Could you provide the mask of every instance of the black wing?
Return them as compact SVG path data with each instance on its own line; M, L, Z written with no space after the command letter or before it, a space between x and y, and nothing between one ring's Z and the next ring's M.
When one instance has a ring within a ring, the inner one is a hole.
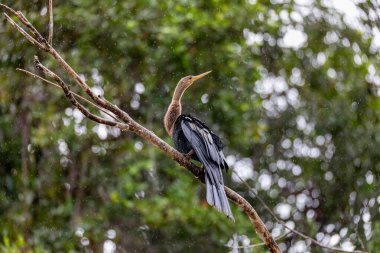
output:
M209 204L226 214L229 218L234 219L224 190L224 184L221 169L228 169L228 166L226 162L225 157L222 151L223 145L218 136L215 135L206 125L196 118L189 116L181 115L177 120L180 125L181 129L186 140L186 145L192 148L200 162L204 165L206 173L205 181L206 185L206 198Z
M223 149L224 145L220 138L210 129L209 129L207 125L200 120L195 117L194 117L190 115L181 115L182 117L186 118L191 118L192 121L196 124L202 128L207 130L211 135L214 141L217 146L219 151L221 151Z
M217 156L213 156L214 159L219 160L220 165L222 169L228 170L228 166L225 160L225 157L222 151L223 147L224 147L223 143L219 137L211 130L207 126L207 125L200 120L190 115L180 115L177 119L175 123L173 134L173 138L176 147L180 152L184 153L188 153L192 148L189 140L184 136L183 130L182 123L186 121L189 127L193 126L194 130L196 127L199 131L196 132L201 135L202 135L203 139L207 140L207 147L212 150L216 149ZM199 161L198 157L194 156L192 158Z

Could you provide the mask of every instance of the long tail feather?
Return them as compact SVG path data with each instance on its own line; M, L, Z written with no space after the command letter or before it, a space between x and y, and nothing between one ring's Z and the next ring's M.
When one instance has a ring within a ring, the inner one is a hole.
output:
M227 217L233 221L235 221L231 210L228 201L227 197L224 190L224 186L218 182L213 177L212 173L209 173L206 167L205 185L206 183L206 199L209 204L214 207L219 211L224 213Z

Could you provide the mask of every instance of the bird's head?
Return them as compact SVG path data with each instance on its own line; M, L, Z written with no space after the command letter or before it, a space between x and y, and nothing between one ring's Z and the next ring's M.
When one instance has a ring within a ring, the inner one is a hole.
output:
M210 71L194 76L190 75L190 76L183 77L180 81L179 84L180 85L185 88L187 88L196 81L200 79L210 73L212 72Z
M211 72L212 71L210 71L194 76L187 76L182 78L178 83L175 89L173 96L172 101L169 106L164 118L164 122L165 128L167 132L170 136L172 136L174 124L175 124L176 120L181 113L182 109L181 108L181 100L182 96L187 88L196 81L200 79Z

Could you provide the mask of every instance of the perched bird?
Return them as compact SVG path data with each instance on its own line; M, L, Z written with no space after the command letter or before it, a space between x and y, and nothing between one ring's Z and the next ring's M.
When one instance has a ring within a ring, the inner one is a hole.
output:
M176 149L190 158L201 162L205 170L206 200L209 204L225 214L229 218L234 220L224 188L222 169L228 170L228 166L222 150L223 144L219 137L215 134L200 120L190 115L182 115L181 98L187 88L192 85L195 81L200 79L211 72L211 71L195 76L186 76L180 80L176 87L170 104L164 118L164 124L166 131L173 139Z

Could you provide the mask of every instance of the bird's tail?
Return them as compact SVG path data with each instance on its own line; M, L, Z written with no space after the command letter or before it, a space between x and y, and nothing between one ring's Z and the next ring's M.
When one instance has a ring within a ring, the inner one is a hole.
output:
M221 175L214 175L218 173L222 174L219 168L206 168L205 178L206 192L206 198L208 203L219 211L224 213L227 217L233 221L235 221L225 192L224 187L223 179Z

